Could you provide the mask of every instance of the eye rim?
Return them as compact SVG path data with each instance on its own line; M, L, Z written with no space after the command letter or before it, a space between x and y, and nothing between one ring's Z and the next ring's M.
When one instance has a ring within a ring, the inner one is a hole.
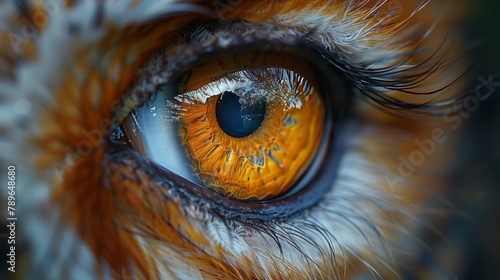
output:
M212 210L231 219L265 221L287 218L318 203L326 192L333 187L342 151L343 141L341 136L343 116L347 114L351 106L355 89L349 79L342 74L337 67L325 61L322 53L318 51L318 47L314 42L295 36L291 36L285 40L274 41L266 37L249 36L246 40L239 41L224 47L207 47L194 50L199 52L196 59L185 60L181 57L175 57L173 62L165 58L161 61L168 61L162 70L174 74L168 77L167 82L155 84L156 88L153 92L142 93L136 100L135 106L131 111L144 105L149 99L154 97L158 89L183 75L192 67L206 60L212 59L224 52L240 53L253 51L284 52L298 57L311 64L313 70L319 85L318 91L325 104L325 114L323 134L315 157L305 173L291 189L277 198L258 202L236 200L194 183L153 162L143 155L111 139L110 151L114 153L125 152L136 153L137 161L146 162L147 167L154 171L151 179L158 181L171 181L171 186L184 195L191 201L203 201L212 206ZM119 126L128 115L116 124L115 128ZM332 94L327 92L332 89L336 91ZM308 177L307 183L302 182ZM338 56L344 55L339 51Z
M198 199L211 205L213 211L228 218L244 221L267 221L289 217L313 206L318 203L326 192L332 188L337 174L338 167L343 151L342 125L344 117L348 114L353 95L351 85L336 74L324 71L332 71L321 66L312 65L313 70L317 76L319 86L318 91L325 105L325 117L322 138L314 159L304 174L290 190L274 199L259 201L243 201L224 196L215 191L199 185L157 164L143 155L116 142L112 143L114 153L124 151L134 153L139 157L147 161L147 165L153 172L154 176L152 180L172 182L171 186L191 200ZM327 94L328 89L342 89L332 94ZM307 58L308 62L312 64L311 60Z

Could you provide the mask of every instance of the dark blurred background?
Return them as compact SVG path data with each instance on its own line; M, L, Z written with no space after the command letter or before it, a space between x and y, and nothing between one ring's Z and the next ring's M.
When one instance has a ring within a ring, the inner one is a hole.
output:
M478 58L476 67L471 77L471 83L473 87L480 85L479 75L485 78L499 76L493 79L498 84L497 89L490 97L481 104L478 110L472 114L470 124L463 139L460 158L464 161L458 165L468 164L464 177L458 184L460 207L464 212L466 219L469 224L464 234L469 234L465 245L470 251L466 252L468 263L457 279L500 279L500 13L500 2L491 0L479 0L470 5L476 8L475 16L470 19L470 24L464 27L464 31L468 32L473 40L477 38L481 45L477 51Z

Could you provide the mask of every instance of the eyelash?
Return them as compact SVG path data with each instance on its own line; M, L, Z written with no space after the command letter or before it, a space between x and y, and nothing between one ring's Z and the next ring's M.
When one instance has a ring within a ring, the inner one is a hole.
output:
M168 46L175 51L171 53L166 50L150 61L142 70L142 78L138 75L141 82L132 87L123 97L122 105L115 112L115 116L111 123L115 127L122 122L124 118L141 105L160 87L165 84L176 75L203 59L214 55L224 50L247 48L281 50L287 50L304 56L314 61L324 70L339 74L351 88L356 89L355 93L371 104L383 108L390 109L392 113L403 113L408 116L442 116L449 109L450 105L466 98L469 94L461 92L447 99L436 102L410 103L387 94L389 92L397 92L409 95L434 95L446 89L462 79L471 71L471 67L454 77L450 78L445 85L426 92L417 92L412 90L423 85L441 70L463 63L465 56L459 55L448 57L449 50L442 50L444 43L419 64L411 66L406 64L415 54L428 51L428 48L416 48L409 51L402 51L411 44L402 45L401 51L389 59L385 56L368 64L357 66L347 60L347 55L333 46L324 47L323 43L328 40L321 38L311 30L280 29L276 26L266 26L252 25L241 21L229 23L215 22L196 24L180 33ZM231 30L224 30L229 27L237 31L245 30L251 34L234 38ZM205 44L216 36L228 41L224 47L217 42ZM391 66L376 68L372 66L385 63ZM280 34L269 39L268 34ZM191 36L197 38L190 41ZM394 80L399 82L394 86Z
M262 208L257 203L251 206L228 201L209 191L200 190L172 173L159 169L151 162L126 152L119 151L114 158L129 158L140 172L148 173L146 177L160 189L168 189L169 199L178 200L187 209L185 214L197 219L220 219L228 232L232 232L233 228L244 227L256 234L265 235L275 242L282 257L285 246L293 246L313 269L322 270L301 246L296 244L297 240L303 241L320 252L334 252L336 237L307 213L312 204L293 207L286 203L273 205L269 204ZM254 45L265 46L274 50L283 50L290 43L296 45L291 52L300 53L309 60L315 61L318 66L324 70L338 74L349 87L357 89L360 97L369 99L384 109L400 109L411 114L428 114L448 108L447 104L455 100L440 101L437 105L429 104L412 104L387 95L387 91L396 91L411 95L431 95L447 88L450 84L431 92L421 93L410 91L415 87L440 70L441 67L450 67L451 63L457 63L452 59L446 60L446 51L442 55L437 51L424 63L408 69L398 70L403 66L405 61L400 62L390 67L375 69L347 64L344 53L327 51L322 46L310 41L308 37L292 36L289 42L281 41L275 45L265 40L252 40ZM223 50L239 49L253 46L237 39L227 46L222 47L206 46L198 48L192 46L189 41L183 48L176 44L175 49L182 49L186 56L196 54L190 61L178 53L160 53L145 69L154 70L140 73L147 78L126 94L124 112L131 112L148 100L158 88L207 56L212 56ZM370 246L384 248L387 244L374 222L365 219L363 212L357 213L344 213L345 209L339 206L340 210L334 211L321 204L316 206L329 215L344 215L347 225L362 236L370 231L381 238L380 244L372 244L373 241L366 240ZM335 177L323 177L321 184L324 188L310 195L312 196L323 196L331 187ZM379 205L384 201L378 201L376 196L368 195L362 198L382 209L388 205ZM330 173L325 171L336 170L337 161L333 161L318 173ZM196 27L199 33L216 28L211 27L214 22ZM364 228L358 228L350 219L362 219ZM317 236L325 238L320 242L327 242L327 245L317 242L310 236ZM327 157L340 159L339 152L335 151ZM163 76L155 81L156 71L161 72ZM392 86L390 82L391 79L400 81L398 85ZM361 179L351 178L351 182L364 183ZM342 150L342 144L337 144L337 150ZM429 65L431 71L426 71L424 67ZM290 221L299 221L299 224L294 224ZM370 271L380 277L377 271ZM418 71L413 76L411 71ZM457 80L467 73L462 73ZM305 209L298 212L294 209ZM409 216L406 212L400 214Z
M178 35L173 44L174 53L167 50L161 52L151 59L139 73L138 83L126 93L123 103L128 105L121 107L122 113L115 118L114 123L120 123L130 113L150 99L159 88L190 67L209 57L213 56L222 51L258 48L265 48L277 51L286 50L298 54L317 65L322 71L335 73L342 78L347 87L357 89L358 96L367 98L383 108L396 109L401 109L412 114L426 114L435 109L431 105L411 104L391 97L386 94L389 90L418 95L420 94L411 91L415 81L422 83L430 76L441 67L446 66L445 57L440 55L438 50L434 53L422 64L401 70L406 60L399 62L394 66L382 67L378 69L363 67L357 67L347 63L345 53L338 51L327 51L324 46L314 43L314 35L308 31L306 36L294 34L295 30L274 30L273 34L280 34L280 41L275 38L265 39L265 28L247 24L243 22L229 23L228 26L236 25L236 29L246 28L252 35L246 34L247 41L232 37L229 43L224 46L217 45L218 40L211 40L219 32L231 38L231 33L225 29L224 23L216 22L211 22L197 25ZM266 221L271 222L277 219L289 219L302 213L297 209L307 209L315 203L315 199L304 200L308 203L294 205L288 201L269 202L263 208L253 204L250 209L247 204L226 201L208 191L198 189L175 174L160 170L156 172L173 181L175 186L183 186L182 197L190 197L184 205L196 205L210 201L211 213L224 216L231 220L242 221L253 224L249 221ZM329 182L334 182L334 176L321 177L316 184L324 186L309 194L310 197L320 197L330 188ZM326 157L339 159L342 145L341 140L337 140ZM332 160L328 165L322 166L323 170L336 170L337 160ZM390 83L390 79L396 79L401 82L394 86ZM418 70L430 64L432 71ZM191 41L189 36L202 36ZM333 173L319 170L318 173L328 174ZM410 75L412 71L417 71L417 74ZM148 161L147 166L155 166ZM400 77L406 73L410 73L405 77ZM203 44L208 41L215 43ZM416 49L413 54L420 52ZM200 34L205 34L205 38ZM157 180L162 180L156 176ZM372 65L376 64L375 60Z

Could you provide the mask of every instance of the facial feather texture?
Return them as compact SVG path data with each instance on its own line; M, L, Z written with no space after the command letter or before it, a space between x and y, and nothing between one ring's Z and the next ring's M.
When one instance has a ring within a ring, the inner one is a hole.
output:
M372 276L395 277L420 239L412 233L430 227L433 212L444 213L445 208L431 206L445 184L427 171L445 175L451 165L448 155L457 136L451 132L447 146L440 149L412 177L402 178L396 188L386 178L398 178L398 155L408 157L415 148L414 139L426 139L441 124L437 120L401 119L367 102L356 101L357 118L346 123L344 133L347 144L332 188L318 205L291 218L263 223L227 219L213 211L208 201L186 196L180 188L151 170L150 162L130 152L110 153L107 140L108 127L118 121L115 108L127 107L129 99L120 100L131 87L139 89L150 86L136 82L138 70L159 50L174 51L175 46L165 44L192 23L220 18L225 21L243 20L250 25L280 26L306 33L330 52L342 52L350 64L366 69L392 66L402 70L426 61L431 54L424 51L415 53L415 48L431 47L436 50L449 30L435 27L438 22L449 27L455 20L438 5L426 7L407 1L230 1L221 6L212 1L77 1L65 4L58 0L49 1L28 1L28 18L10 1L0 2L1 34L0 47L0 144L3 162L14 162L20 172L18 194L25 237L32 246L34 270L48 277L87 278L102 277L120 279L130 277L149 279L312 279ZM416 84L417 89L431 91L450 83L466 69L460 61L452 68L446 63ZM382 87L384 94L417 103L455 98L461 85L455 84L431 96L413 96ZM462 49L456 48L445 53L451 57L459 55ZM425 13L434 7L443 13L429 16ZM36 21L40 13L45 15L44 25ZM389 77L397 82L400 76Z

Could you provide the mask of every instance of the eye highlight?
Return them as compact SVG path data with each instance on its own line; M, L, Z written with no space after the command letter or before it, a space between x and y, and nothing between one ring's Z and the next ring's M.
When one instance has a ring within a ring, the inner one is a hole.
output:
M154 150L165 145L150 143L148 129L151 125L151 120L156 118L163 119L158 125L172 127L169 132L177 131L178 143L176 149L185 150L188 159L175 166L171 164L165 168L230 198L247 201L261 201L274 198L284 194L298 182L313 160L321 140L325 122L324 103L318 91L311 66L300 58L285 53L255 52L234 55L225 55L197 66L164 87L156 96L125 121L124 130L131 141L141 143L135 148L154 161L161 162ZM189 168L177 168L186 164L192 167L190 175ZM150 115L145 119L143 114ZM174 157L168 161L176 161Z

